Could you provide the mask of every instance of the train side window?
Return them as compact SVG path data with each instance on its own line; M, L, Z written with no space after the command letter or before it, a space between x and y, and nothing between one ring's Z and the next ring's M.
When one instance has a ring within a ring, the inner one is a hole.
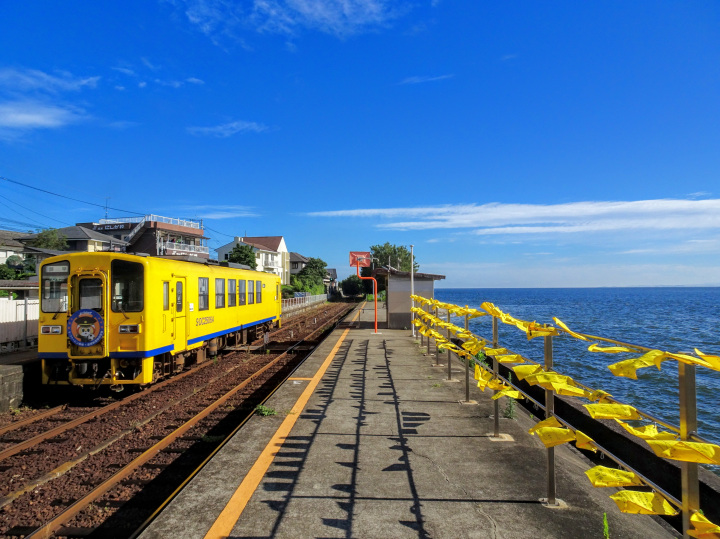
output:
M228 287L228 307L236 306L236 281L233 279L228 279L227 283Z
M253 280L249 280L248 283L248 304L254 304L254 293L255 281Z
M183 313L183 282L179 280L176 284L176 313Z
M163 310L165 311L169 310L169 297L170 291L169 287L170 283L168 282L163 282Z
M262 302L262 290L263 284L259 279L256 283L256 303L259 303L258 304Z
M225 308L225 279L220 279L216 278L215 281L216 308Z
M244 280L238 280L239 303L239 305L245 305L246 303L246 281Z
M207 278L200 277L198 281L198 310L209 310L209 279Z
M144 307L144 268L143 264L124 260L113 260L111 263L111 283L112 296L111 307L114 312L141 312Z

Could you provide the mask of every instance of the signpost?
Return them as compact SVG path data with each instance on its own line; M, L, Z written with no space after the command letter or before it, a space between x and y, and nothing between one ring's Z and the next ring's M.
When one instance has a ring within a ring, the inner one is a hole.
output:
M371 265L372 257L370 252L350 252L350 267L356 267L357 275L360 279L373 281L374 307L375 308L374 323L374 333L377 334L377 282L375 278L371 277L364 277L360 275L359 270L360 267L370 267Z

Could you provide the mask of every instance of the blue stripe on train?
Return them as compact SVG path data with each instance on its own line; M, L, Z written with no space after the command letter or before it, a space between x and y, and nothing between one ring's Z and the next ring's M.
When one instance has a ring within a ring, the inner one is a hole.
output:
M188 340L187 344L189 345L193 344L227 334L232 332L237 331L270 321L275 320L276 316L260 320L247 324L246 324L216 332L204 335Z

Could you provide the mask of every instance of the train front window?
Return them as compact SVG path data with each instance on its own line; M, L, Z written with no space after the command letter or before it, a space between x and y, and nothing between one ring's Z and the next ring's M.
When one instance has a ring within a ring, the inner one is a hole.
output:
M98 312L102 312L102 295L103 289L101 280L96 278L86 278L79 281L79 309L92 309Z
M42 311L48 313L57 313L67 311L68 297L67 290L68 286L67 284L70 266L68 262L59 262L45 265L42 270L42 294L41 303Z
M113 260L111 264L112 288L112 298L111 307L114 312L141 312L144 307L144 269L142 264L123 260Z

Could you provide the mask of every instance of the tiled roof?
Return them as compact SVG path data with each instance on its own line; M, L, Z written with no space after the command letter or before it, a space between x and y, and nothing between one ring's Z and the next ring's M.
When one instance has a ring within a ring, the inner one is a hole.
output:
M16 239L18 238L23 238L29 236L30 234L23 233L5 230L0 230L0 246L7 246L11 247L22 248L23 244Z
M71 226L57 229L58 234L65 236L68 241L87 240L92 240L101 241L106 243L123 244L128 243L116 239L108 235L80 226ZM36 238L38 234L32 234L24 237L23 240L26 241Z
M241 242L263 250L278 252L283 238L282 236L271 236L269 237L246 237L240 238Z
M309 258L295 252L290 252L290 262L300 262L307 263L309 259Z

